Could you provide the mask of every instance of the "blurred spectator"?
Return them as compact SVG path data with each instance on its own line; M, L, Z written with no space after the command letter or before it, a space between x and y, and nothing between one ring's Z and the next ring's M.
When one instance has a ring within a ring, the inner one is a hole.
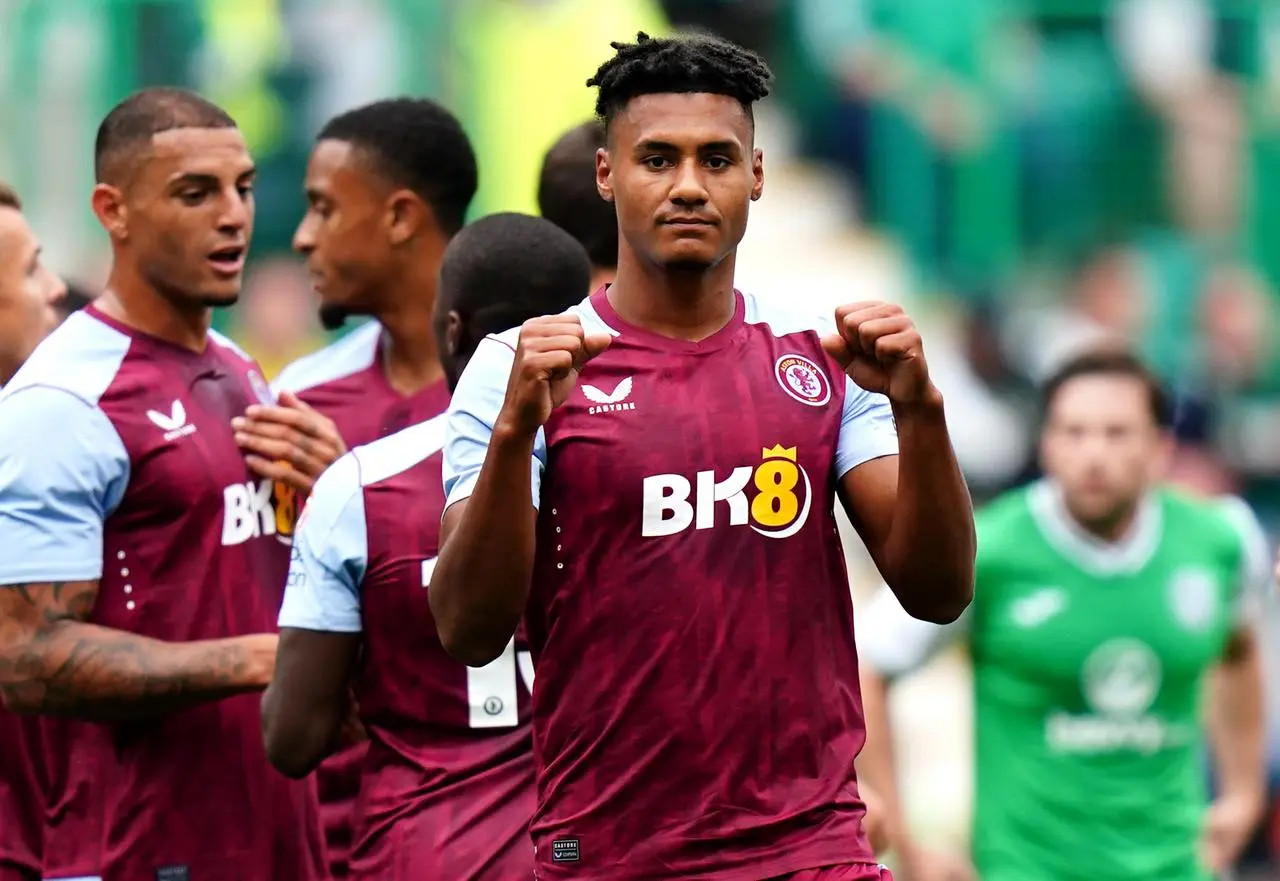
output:
M1056 303L1048 305L1038 304L1022 313L1011 327L1008 342L1014 359L1034 382L1040 382L1066 360L1084 350L1111 342L1123 345L1139 340L1146 325L1149 308L1149 296L1136 254L1128 248L1105 247L1086 259L1074 272L1064 296Z
M286 255L267 258L253 265L245 282L231 335L243 349L259 362L265 377L269 381L287 364L324 344L324 338L317 318L317 302L305 269L299 261Z

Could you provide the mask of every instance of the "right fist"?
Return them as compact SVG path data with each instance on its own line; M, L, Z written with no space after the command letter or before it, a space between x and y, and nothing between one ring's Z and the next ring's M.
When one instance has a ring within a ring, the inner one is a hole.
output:
M573 390L583 366L606 349L612 340L607 333L585 335L579 316L567 314L539 317L525 322L521 328L500 420L518 433L533 435L547 421L553 409L561 405Z

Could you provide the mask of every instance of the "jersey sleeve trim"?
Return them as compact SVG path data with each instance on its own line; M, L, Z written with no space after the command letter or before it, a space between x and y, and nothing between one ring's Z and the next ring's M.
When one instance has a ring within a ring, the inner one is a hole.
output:
M338 633L362 633L361 591L368 564L368 538L364 504L364 486L357 457L349 453L324 473L313 490L294 538L289 575L278 620L278 627Z
M916 619L907 614L888 585L882 585L856 623L856 642L860 658L882 675L891 679L906 675L919 669L943 650L967 635L970 617L968 609L956 622L941 625Z

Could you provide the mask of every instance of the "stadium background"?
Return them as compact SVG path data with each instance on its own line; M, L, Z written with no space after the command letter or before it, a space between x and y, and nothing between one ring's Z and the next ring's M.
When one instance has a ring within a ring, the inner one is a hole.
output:
M1073 347L1108 334L1132 340L1170 382L1179 400L1177 480L1206 491L1243 493L1274 537L1280 532L1280 358L1277 294L1280 284L1280 3L1260 0L378 0L0 0L0 176L19 186L54 267L88 293L102 283L106 245L88 209L93 130L106 109L134 88L161 83L194 87L230 110L244 131L260 167L254 260L241 304L218 322L260 359L268 373L322 343L307 279L287 248L303 206L299 184L314 132L334 112L377 97L409 92L439 98L460 114L476 144L482 174L475 216L497 210L535 211L535 178L542 153L561 131L589 116L593 98L583 84L615 39L680 27L708 28L763 52L777 73L776 94L759 109L759 140L766 152L767 186L740 255L739 285L769 295L810 298L821 309L850 299L885 298L905 303L922 325L936 379L946 395L959 456L979 499L1028 478L1035 421L1033 383ZM969 808L967 676L962 656L949 654L895 693L908 806L921 831L962 842ZM1267 605L1275 775L1280 773L1280 622L1274 601ZM1280 870L1280 817L1273 817L1252 854L1261 878ZM868 561L851 555L855 600L875 584Z

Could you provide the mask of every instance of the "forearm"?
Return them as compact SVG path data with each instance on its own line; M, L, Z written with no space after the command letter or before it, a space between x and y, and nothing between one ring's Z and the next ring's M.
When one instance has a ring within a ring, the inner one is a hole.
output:
M272 765L285 776L300 779L310 773L326 758L339 749L342 730L340 714L319 709L303 714L291 713L283 706L284 700L274 684L263 695L261 720L265 750Z
M262 637L245 637L184 643L165 642L72 619L54 622L21 645L0 655L0 695L8 708L18 713L66 716L96 721L113 721L157 715L265 687L270 675L270 652Z
M496 428L475 488L446 537L431 579L429 596L432 612L446 650L465 663L478 667L499 656L514 632L527 602L535 555L536 517L529 474L535 438L506 432Z
M898 483L890 530L880 562L883 575L906 610L915 617L943 624L958 619L973 597L976 544L971 498L949 438L940 395L912 407L893 407L899 442Z
M1220 790L1223 796L1263 797L1266 780L1266 736L1263 675L1260 656L1250 636L1247 647L1229 657L1215 670L1209 726Z

